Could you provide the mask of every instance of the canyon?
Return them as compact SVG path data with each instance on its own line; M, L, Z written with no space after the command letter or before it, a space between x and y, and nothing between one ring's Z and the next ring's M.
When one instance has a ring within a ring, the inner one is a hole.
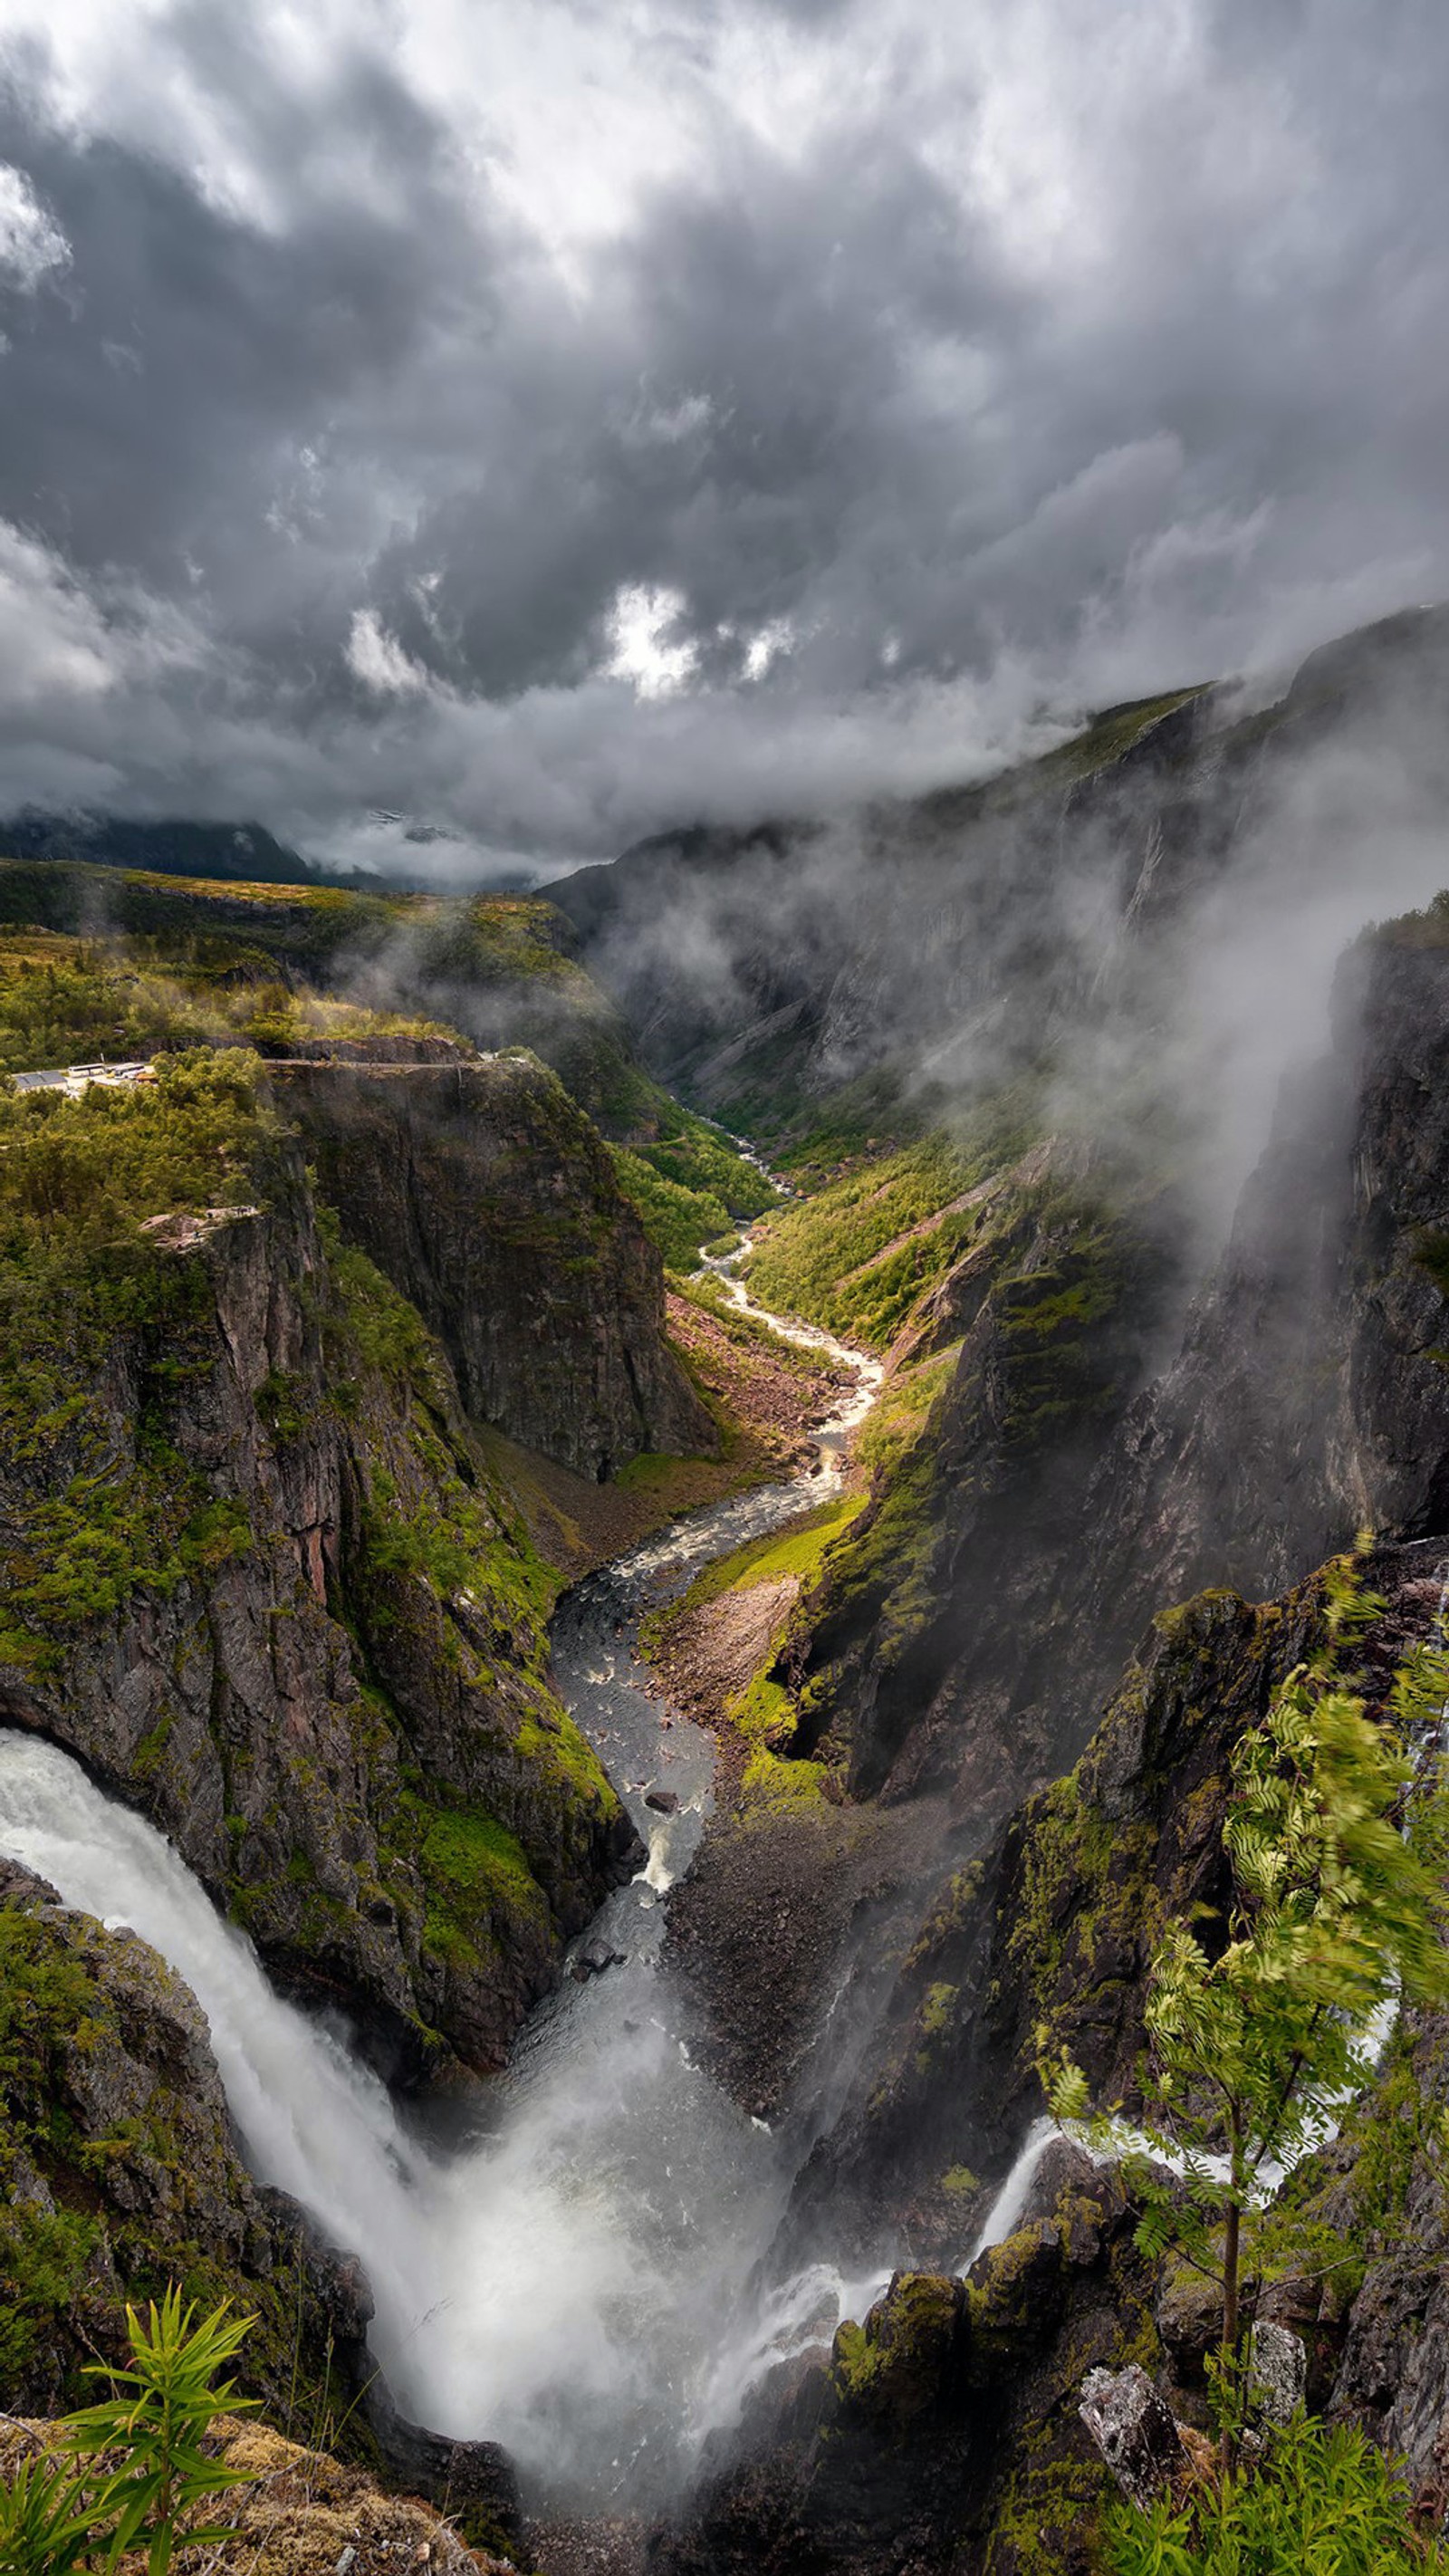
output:
M1211 688L1113 710L1030 768L908 806L669 838L527 898L461 904L178 879L26 853L0 870L12 1069L87 1059L99 1031L156 1070L124 1093L7 1097L0 1184L7 1355L0 1393L0 1919L10 1999L0 2040L4 2406L40 2418L74 2401L82 2353L115 2350L123 2301L173 2277L256 2310L250 2382L282 2434L327 2417L366 2478L467 2502L463 2535L521 2567L861 2576L1088 2576L1108 2476L1077 2412L1085 2372L1137 2362L1188 2422L1204 2423L1211 2305L1139 2234L1122 2178L1043 2118L1043 2032L1130 2110L1152 1952L1163 1927L1220 1902L1231 1752L1326 1631L1329 1563L1350 1560L1369 1605L1353 1671L1378 1714L1406 1653L1440 1634L1449 1562L1448 620L1432 610L1329 647L1263 705ZM1405 2456L1419 2496L1443 2479L1449 2386L1440 2328L1449 2246L1430 2133L1447 2096L1444 2017L1401 2015L1370 2088L1284 2188L1340 2249L1326 2279L1289 2265L1260 2300L1305 2340L1310 2405Z

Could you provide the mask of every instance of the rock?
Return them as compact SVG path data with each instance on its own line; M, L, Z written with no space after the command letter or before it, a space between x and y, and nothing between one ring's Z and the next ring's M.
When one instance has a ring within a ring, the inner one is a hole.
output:
M583 1983L615 1966L627 1964L627 1954L597 1942L581 1950L571 1963L570 1973L575 1982Z
M373 2302L359 2264L321 2243L305 2213L284 2193L254 2185L239 2155L205 2017L188 1989L151 1948L129 1932L108 1932L88 1916L60 1908L45 1885L9 1863L0 1886L0 1950L6 1976L30 1998L25 2022L12 2030L0 2122L0 2187L10 2211L0 2239L0 2307L6 2316L6 2406L47 2411L87 2400L81 2365L121 2351L126 2298L147 2296L168 2279L189 2280L203 2299L228 2295L256 2319L238 2366L244 2384L280 2412L294 2403L308 2420L345 2419L370 2374L364 2337Z
M1206 2355L1220 2342L1222 2326L1222 2290L1184 2262L1167 2257L1154 2302L1154 2320L1181 2381L1194 2382L1202 2379Z
M1285 2426L1303 2405L1307 2383L1308 2353L1302 2338L1282 2324L1259 2320L1251 2329L1249 2347L1249 2398L1257 2414L1270 2425Z
M271 1075L281 1107L299 1121L326 1196L349 1235L418 1309L446 1348L467 1411L525 1445L600 1482L643 1452L715 1455L719 1432L667 1341L662 1266L635 1210L622 1197L605 1147L591 1123L545 1066L521 1052L450 1067L278 1066Z
M511 2557L523 2553L523 2525L516 2480L508 2454L491 2442L455 2440L409 2422L395 2409L379 2379L369 2393L368 2414L390 2473L404 2489L438 2505L454 2521L468 2545Z
M646 1791L643 1802L646 1806L662 1815L668 1816L678 1812L680 1802L677 1793L669 1789L656 1787Z
M215 1535L83 1620L70 1620L0 1683L7 1721L53 1739L168 1833L213 1898L245 1926L278 1984L346 2013L386 2078L411 2083L453 2058L488 2071L640 1847L621 1802L547 1686L547 1623L514 1511L467 1421L445 1358L383 1281L368 1292L324 1245L301 1156L284 1143L266 1212L237 1212L174 1249L150 1237L145 1319L97 1318L98 1358L76 1343L76 1417L63 1439L26 1457L0 1443L0 1593L31 1580L84 1457L97 1456L164 1561L168 1527L186 1532L202 1503ZM480 1582L461 1588L438 1548L482 1560ZM602 1333L625 1331L603 1276L595 1279ZM535 1369L531 1341L508 1348L524 1377Z
M1122 2491L1135 2504L1145 2509L1164 2493L1188 2465L1188 2457L1173 2413L1139 2364L1131 2364L1119 2372L1098 2368L1084 2380L1080 2415Z

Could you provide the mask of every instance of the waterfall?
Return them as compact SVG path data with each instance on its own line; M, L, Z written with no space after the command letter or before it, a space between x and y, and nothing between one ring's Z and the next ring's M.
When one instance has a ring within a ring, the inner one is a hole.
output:
M774 2142L695 2065L666 1980L648 1955L561 1994L545 2009L496 2104L496 2127L446 2154L413 2138L339 2026L306 2015L273 1992L247 1938L220 1916L167 1839L141 1817L109 1800L66 1753L31 1736L0 1732L0 1849L53 1883L65 1903L136 1931L180 1973L205 2013L228 2102L253 2173L295 2195L334 2243L362 2255L376 2300L372 2347L403 2410L447 2434L503 2441L531 2489L559 2507L641 2507L679 2490L711 2429L735 2419L749 2385L777 2359L828 2340L842 2315L861 2312L885 2277L848 2283L821 2267L779 2285L760 2272L791 2184Z
M54 1884L66 1904L137 1932L182 1976L203 2010L234 2123L255 2176L296 2196L338 2245L365 2250L380 2312L405 2313L422 2158L401 2132L385 2088L349 2049L340 2030L306 2016L274 1994L247 1939L221 1917L166 1838L139 1816L106 1798L71 1757L37 1738L0 1732L0 1850Z
M714 1758L710 1737L681 1719L661 1738L658 1706L632 1658L636 1616L706 1561L839 1490L848 1433L872 1402L881 1367L810 1326L786 1325L787 1334L850 1368L857 1386L816 1429L817 1470L695 1513L574 1590L555 1619L553 1645L559 1690L620 1787L651 1852L647 1870L609 1898L593 1928L622 1964L549 1997L521 2034L507 2075L478 2096L476 2133L445 2151L412 2135L338 2023L306 2014L275 1995L247 1938L222 1918L163 1834L105 1796L70 1756L34 1737L0 1731L0 1849L54 1884L66 1904L135 1930L180 1974L204 2011L228 2102L252 2172L296 2197L332 2243L363 2258L376 2302L371 2348L402 2411L445 2435L501 2441L535 2499L558 2511L641 2511L666 2505L688 2480L709 2433L736 2420L750 2387L778 2361L828 2345L841 2318L864 2313L889 2274L850 2278L822 2263L782 2278L768 2260L795 2181L793 2149L734 2103L694 2059L690 2016L662 1960L660 1894L689 1863L703 1828ZM642 1804L645 1784L666 1769L680 1805L666 1820Z

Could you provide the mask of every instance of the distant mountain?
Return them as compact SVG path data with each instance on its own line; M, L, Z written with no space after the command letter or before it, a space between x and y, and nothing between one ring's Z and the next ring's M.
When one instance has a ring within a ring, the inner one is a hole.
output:
M17 858L67 860L233 882L304 884L317 881L318 872L258 823L229 824L173 819L133 819L90 812L59 814L28 808L0 823L0 853Z

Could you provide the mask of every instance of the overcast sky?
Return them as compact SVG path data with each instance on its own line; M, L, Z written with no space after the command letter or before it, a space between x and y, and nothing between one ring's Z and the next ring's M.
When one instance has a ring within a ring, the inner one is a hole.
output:
M790 809L968 774L1041 717L1241 667L1263 668L1385 609L1449 593L1449 12L1435 0L594 0L0 1L0 813L26 801L261 820L315 855L387 856L403 826L367 820L379 810L457 833L436 855L553 872L672 821Z

